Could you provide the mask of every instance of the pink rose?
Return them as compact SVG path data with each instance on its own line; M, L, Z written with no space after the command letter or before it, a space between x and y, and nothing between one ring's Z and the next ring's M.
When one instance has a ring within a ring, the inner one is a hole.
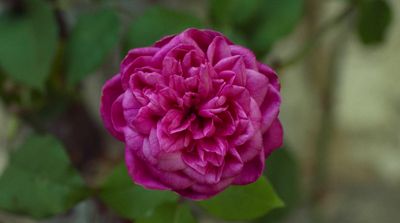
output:
M165 37L150 47L132 49L121 63L120 72L104 84L102 92L100 113L105 125L111 134L126 144L126 165L134 182L148 189L172 190L187 198L201 200L215 195L230 185L242 185L251 183L257 180L263 172L266 157L282 144L282 129L278 116L280 104L280 86L276 73L269 67L258 62L250 50L234 44L220 33L210 30L188 29L179 34Z

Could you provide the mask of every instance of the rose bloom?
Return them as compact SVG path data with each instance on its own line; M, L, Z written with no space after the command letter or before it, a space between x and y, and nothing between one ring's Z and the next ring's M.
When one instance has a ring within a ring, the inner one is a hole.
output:
M230 185L244 185L256 181L262 174L267 156L275 149L281 146L283 132L278 116L280 104L280 86L276 73L269 67L257 61L254 55L249 49L234 44L222 34L211 30L188 29L179 34L165 37L150 47L131 49L122 62L119 73L105 83L102 92L100 112L105 126L112 135L126 144L125 157L129 173L134 182L148 189L172 190L187 198L199 200L211 197L222 191Z

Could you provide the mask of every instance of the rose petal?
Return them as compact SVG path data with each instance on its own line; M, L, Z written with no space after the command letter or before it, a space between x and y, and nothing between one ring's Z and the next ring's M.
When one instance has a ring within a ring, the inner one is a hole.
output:
M117 98L122 94L124 93L121 84L121 78L119 73L112 78L106 82L102 89L101 101L100 108L100 114L106 128L112 135L121 141L123 141L124 137L123 133L115 129L113 125L112 120L111 113L112 105Z
M267 157L276 149L281 147L283 142L283 129L279 119L276 119L271 125L269 129L264 133L263 138L264 147L265 157Z
M159 181L157 177L153 176L151 172L148 168L146 162L145 162L133 154L135 153L128 149L126 149L125 157L127 166L128 167L128 171L135 183L140 185L147 189L167 190L171 189L171 188Z
M209 46L207 50L207 55L208 59L212 65L214 65L220 61L222 59L231 56L231 52L229 47L227 43L223 37L219 36L216 36Z
M264 169L265 163L264 153L259 153L258 155L251 160L245 163L241 172L239 176L236 177L233 183L233 184L238 185L243 185L255 182L262 174Z
M236 45L231 45L230 48L233 56L234 55L238 55L242 56L245 65L247 69L252 69L256 71L258 71L257 63L256 58L253 52L250 50L244 47Z
M268 89L268 78L264 75L258 72L253 70L248 69L246 70L247 80L246 87L248 90L251 96L257 103L260 106L264 100L265 97Z
M269 81L275 89L279 91L280 89L280 84L276 72L266 65L261 63L256 64L258 65L259 72L264 74L265 75L266 75L269 80Z
M124 94L121 94L114 102L112 105L111 110L111 117L113 126L115 130L119 132L123 132L124 129L127 125L127 123L124 116L124 110L122 105L123 97L124 99Z
M218 183L213 185L205 184L198 184L200 183L195 184L191 187L183 190L177 190L176 192L182 196L193 200L202 200L207 199L217 194L222 191L232 183L233 179L234 178L230 178L222 180Z
M260 132L261 131L258 131L248 140L244 144L237 147L237 150L240 155L241 159L243 162L247 162L252 159L260 153L263 149L263 145L262 136Z
M242 170L243 166L243 162L239 154L236 149L236 148L233 147L229 149L228 152L227 156L225 158L225 163L222 174L222 178L229 178L239 175Z
M261 106L260 109L262 116L262 122L261 131L264 132L269 128L274 120L278 117L280 106L281 100L280 96L279 91L275 89L276 88L270 86L264 101Z
M120 68L121 70L125 70L125 68L129 65L137 58L141 56L152 56L160 49L157 47L145 47L141 48L137 48L130 50L123 60Z

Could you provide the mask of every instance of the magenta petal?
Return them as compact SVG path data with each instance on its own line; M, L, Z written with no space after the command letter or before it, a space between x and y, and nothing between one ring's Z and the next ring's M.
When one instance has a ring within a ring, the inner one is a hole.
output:
M236 150L236 148L230 148L228 153L226 157L225 158L225 164L223 169L222 176L224 178L228 178L236 176L242 171L243 166L243 162L239 154Z
M102 89L101 103L100 108L100 114L106 128L113 136L122 141L124 140L124 136L122 132L116 130L113 125L112 121L111 114L112 105L117 98L122 94L124 93L121 85L121 81L120 74L118 74L106 82Z
M123 110L124 108L123 114L130 127L132 127L132 122L135 118L141 106L141 105L136 99L132 93L133 92L127 91L126 91L122 102Z
M144 140L143 136L138 133L132 129L130 128L125 128L124 131L124 137L126 145L126 148L128 148L132 150L141 150L143 146Z
M202 66L200 67L199 76L199 85L198 89L202 96L207 97L212 89L212 80L210 76L210 68L207 66Z
M231 56L231 52L229 47L224 38L219 36L216 36L210 45L207 50L207 56L211 64L213 65L219 62L222 59Z
M262 129L261 127L262 132L265 132L276 118L278 117L281 101L280 95L278 89L277 91L274 87L270 86L266 95L265 99L260 108L262 116Z
M166 76L181 74L182 74L182 70L180 65L178 61L175 58L171 57L165 57L163 61L163 63L162 74Z
M129 82L132 74L133 75L135 73L136 69L145 67L146 66L150 66L152 62L151 63L152 57L150 56L141 56L137 58L133 61L133 62L129 64L123 69L121 69L121 79L122 87L126 90L129 86Z
M243 185L248 184L254 182L261 176L264 169L265 163L264 153L259 153L258 155L251 160L245 163L241 172L239 176L236 177L233 183L234 184L239 185Z
M268 89L268 78L262 74L258 72L253 70L247 69L246 71L247 77L247 81L246 86L252 98L254 98L258 105L260 106L264 100L265 97Z
M161 151L159 142L157 136L157 130L153 128L151 131L148 139L145 139L143 147L143 153L146 158L150 162L154 165L156 165L158 169L166 171L177 171L183 169L187 167L183 161L181 157L181 153L180 152L170 153L166 153L162 151Z
M145 107L141 107L138 112L136 117L133 119L132 123L136 130L141 133L144 134L149 134L151 129L155 126L157 122L155 118L151 108L147 106L143 106Z
M240 155L241 159L243 162L247 162L252 159L260 153L263 149L263 145L262 136L260 132L258 130L246 143L242 145L237 147L237 151Z
M158 157L158 168L162 170L169 171L178 171L187 168L187 165L183 162L182 155L180 152L177 152L173 153L160 153Z
M168 44L172 39L176 37L176 35L168 35L159 40L153 45L156 47L160 47L160 48Z
M258 63L258 68L260 73L262 73L267 76L267 77L274 88L279 91L280 89L280 84L276 72L266 65L261 63Z
M208 193L200 192L196 191L192 188L187 188L183 190L177 190L176 192L182 196L183 197L193 200L198 200L198 201L207 199L212 197L219 193L221 191L217 191L213 193L212 193L208 191Z
M233 56L234 55L238 55L242 56L243 59L246 67L248 69L252 69L256 71L258 70L256 58L252 51L244 47L236 45L231 45L230 48Z
M262 173L266 157L274 150L282 145L283 130L278 118L281 101L279 80L275 72L269 67L257 61L254 53L244 47L234 44L220 33L211 30L190 28L178 34L165 37L152 46L130 50L120 65L120 73L105 83L102 92L100 111L104 124L110 133L126 144L125 158L130 177L138 184L149 189L172 190L187 198L198 200L209 198L219 193L232 184L246 184L256 181Z
M262 117L261 112L254 99L251 99L250 104L250 111L249 118L250 118L255 129L260 129L262 122Z
M124 110L122 104L124 96L124 93L117 98L112 105L111 110L111 117L114 129L119 132L123 132L123 129L128 126L124 116Z
M283 129L279 119L276 119L271 125L269 129L268 129L266 133L264 133L263 138L264 147L265 157L267 157L276 149L281 147L283 142Z
M167 152L175 152L180 150L184 148L185 146L185 136L182 134L169 134L165 131L165 127L163 126L162 121L159 121L157 125L157 137L159 141L161 150Z
M158 180L157 176L156 178L149 169L147 164L142 160L136 156L134 150L127 148L126 147L125 154L125 159L129 174L133 179L135 183L140 185L148 189L168 190L170 188Z
M234 178L227 178L225 179L220 181L219 183L215 184L195 184L191 187L184 190L180 190L176 192L178 193L184 197L189 198L195 200L203 200L211 197L222 191L227 187L233 182Z
M125 70L126 66L127 66L131 63L137 58L141 56L152 56L160 49L157 47L145 47L143 48L137 48L130 50L123 60L121 64L121 70Z
M222 36L220 33L213 31L193 29L194 28L190 28L186 30L182 33L182 34L187 42L193 41L203 52L206 52L207 49L210 44L214 38L218 36Z

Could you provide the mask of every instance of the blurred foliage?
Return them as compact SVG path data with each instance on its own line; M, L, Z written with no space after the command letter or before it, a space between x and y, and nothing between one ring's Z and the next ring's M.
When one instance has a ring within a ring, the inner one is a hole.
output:
M161 7L152 7L145 12L142 16L135 20L130 24L127 39L127 44L129 49L138 47L142 47L150 45L165 36L180 32L185 29L189 27L195 27L200 28L204 26L200 19L187 13L183 12L176 11Z
M111 10L101 10L94 12L81 15L78 20L77 23L71 33L66 49L66 68L68 83L71 84L75 84L84 79L89 74L95 71L103 62L105 58L116 45L119 37L120 27L119 19L116 13Z
M100 188L100 195L101 200L121 216L130 219L140 219L154 215L155 209L163 203L177 201L178 196L168 191L157 191L147 190L139 186L134 184L129 176L125 165L122 164L115 168L112 174Z
M392 12L388 2L384 0L363 0L358 3L358 17L357 24L358 34L360 39L363 43L368 45L372 45L380 43L384 40L387 30L392 19Z
M272 153L266 162L266 171L268 179L270 180L276 191L285 204L285 206L281 208L272 210L272 211L258 220L257 222L267 222L269 223L278 222L290 213L298 204L300 197L301 192L300 188L299 169L297 161L290 152L291 151L288 147L284 147L277 150Z
M224 27L232 27L238 34L244 38L247 43L246 45L251 48L257 55L261 56L267 53L275 42L289 34L296 26L303 12L303 0L250 0L246 1L238 0L212 0L210 3L210 15L215 26L223 29L227 29Z
M199 202L200 206L212 214L220 218L227 220L250 220L261 216L273 209L282 207L285 205L275 193L270 183L269 184L265 177L261 177L254 183L243 186L232 186L227 189L216 196L207 200Z
M47 2L40 0L32 0L26 2L26 12L21 15L14 12L8 12L0 15L0 65L4 72L17 82L33 87L41 89L49 75L54 61L57 45L57 36L58 28L51 7Z
M13 212L39 218L47 217L62 213L66 211L88 195L88 190L78 173L71 165L67 155L59 141L51 136L32 136L12 154L10 163L0 179L0 208Z
M137 223L166 223L164 222L173 223L196 223L195 219L191 213L189 206L182 204L170 203L166 203L156 208L156 210L149 216L148 217L137 220Z
M94 197L102 204L108 207L120 217L142 223L170 222L175 223L190 223L196 221L187 202L178 199L177 195L167 191L148 191L132 182L123 163L117 166L103 184L89 189L69 160L72 154L64 141L58 141L55 137L37 135L37 132L55 132L47 125L57 120L54 114L79 115L69 111L73 104L85 108L80 85L87 77L109 63L106 59L113 53L120 57L119 53L137 47L144 47L165 36L177 33L189 27L212 28L222 32L235 42L251 48L260 60L266 57L276 44L291 33L300 23L305 12L305 0L208 0L206 17L198 17L192 11L173 9L158 1L142 6L135 15L125 9L121 1L8 0L0 4L0 97L9 110L14 109L22 122L32 127L33 135L11 155L10 163L0 178L0 209L13 213L39 218L54 216L63 213L85 198ZM279 222L290 213L300 200L298 164L287 147L273 153L267 161L267 179L263 176L255 183L244 186L233 186L217 196L206 201L190 203L201 207L209 214L225 220L253 220L259 222ZM356 21L352 28L358 35L361 42L367 45L377 45L385 40L393 14L388 0L348 0L345 12L337 17L309 41L312 43L332 26L355 17ZM304 49L312 45L306 42ZM128 13L128 21L123 20ZM92 136L97 140L95 131Z

